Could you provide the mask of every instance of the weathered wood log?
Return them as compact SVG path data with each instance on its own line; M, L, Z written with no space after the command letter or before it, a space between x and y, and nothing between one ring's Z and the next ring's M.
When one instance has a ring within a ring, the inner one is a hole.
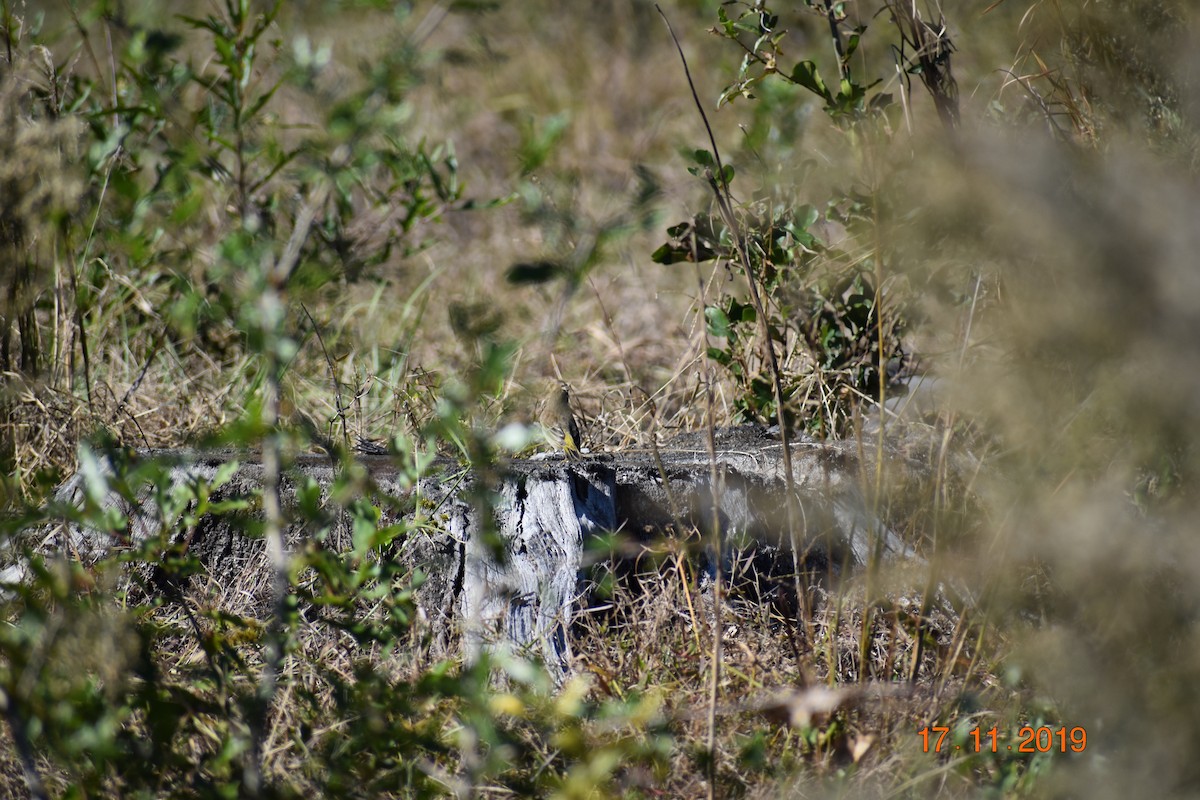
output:
M712 486L710 458L701 437L683 438L660 450L598 455L569 462L559 458L517 460L489 467L483 477L442 462L414 485L388 456L360 455L352 468L361 471L360 491L382 509L381 525L413 520L419 514L433 521L399 540L391 556L429 576L418 594L418 605L445 645L458 638L467 657L474 657L486 643L502 640L533 651L552 667L564 670L570 658L570 623L580 595L587 592L583 549L591 536L619 530L636 542L691 528L710 533L714 504L726 547L721 558L743 557L749 547L791 570L792 542L801 548L805 567L833 576L866 564L873 550L888 558L916 558L911 548L870 513L861 491L857 447L804 441L793 444L795 515L789 524L780 442L760 428L736 428L719 432L716 454L718 485ZM105 484L107 463L102 460L83 470L60 488L59 499L82 507L86 499L117 510L128 520L120 539L133 544L167 528L182 537L217 582L237 580L265 593L263 542L245 532L245 516L205 516L186 529L164 515L162 499L147 489L129 499ZM261 467L252 455L159 450L138 455L170 460L170 490L208 483L234 459L239 463L229 480L213 492L212 500L254 497L261 487ZM116 544L112 535L65 523L42 534L39 547L66 553L86 562L100 558ZM341 467L326 456L300 455L281 486L285 501L295 503L297 481L310 479L327 492ZM309 523L296 516L286 529L286 540L294 549L314 534ZM334 525L327 534L327 546L349 549L349 534ZM480 501L482 489L492 493L492 502ZM711 563L712 549L700 554ZM243 579L259 570L259 580Z

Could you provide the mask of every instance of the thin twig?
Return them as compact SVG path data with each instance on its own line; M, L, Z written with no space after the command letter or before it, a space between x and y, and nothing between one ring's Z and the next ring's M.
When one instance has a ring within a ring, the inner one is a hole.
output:
M728 180L713 131L700 99L680 42L664 12L656 3L656 8L664 20L680 57L694 102L705 128L717 168L716 176L708 169L706 176L715 196L718 208L736 243L737 252L746 276L759 327L760 336L770 370L776 402L776 414L783 446L782 451L785 470L786 522L793 553L794 576L798 604L805 605L803 589L800 578L800 561L795 522L795 482L785 410L785 399L780 368L756 274L747 249L745 238L734 214ZM717 614L717 623L714 635L714 676L711 702L715 705L720 659L720 591L722 554L718 548L716 555L718 581L714 596ZM713 797L715 770L715 721L710 715L709 738L710 769L709 796ZM709 431L714 493L718 488L714 446L712 442L711 405L709 411ZM720 546L720 533L717 517L718 501L714 495L714 536ZM711 403L711 380L707 395Z
M318 325L305 304L300 303L301 309L309 321L320 346L328 369L331 383L335 397L336 412L341 425L342 438L345 443L349 441L345 412L347 407L343 402L340 382L337 378L336 371L332 358L329 353ZM336 454L330 453L331 457Z
M249 793L254 797L263 789L263 747L266 725L276 692L278 675L283 658L289 579L288 555L283 534L283 518L281 494L282 449L279 437L273 433L263 442L262 465L264 536L270 570L273 614L268 630L264 652L264 664L249 721L252 751L244 766L244 782ZM270 269L262 303L269 306L282 303L287 281L297 265L303 243L307 238L317 209L323 201L324 192L318 192L300 209L292 234L276 264ZM278 426L279 418L281 365L274 347L269 345L262 414L263 427L270 432Z
M715 196L721 216L734 238L739 258L746 273L749 290L756 313L760 337L771 375L776 404L776 418L780 432L785 475L786 519L789 540L792 545L797 603L806 608L805 594L800 580L799 547L795 522L795 479L785 408L785 399L781 372L755 270L747 249L744 235L733 211L731 191L714 133L699 97L680 43L664 13L655 5L667 26L681 59L692 96L705 128L717 167L716 176L709 170L706 176Z
M839 73L842 80L847 81L851 79L849 65L846 58L839 28L839 21L832 0L825 0L826 14L830 27L831 37L839 67Z

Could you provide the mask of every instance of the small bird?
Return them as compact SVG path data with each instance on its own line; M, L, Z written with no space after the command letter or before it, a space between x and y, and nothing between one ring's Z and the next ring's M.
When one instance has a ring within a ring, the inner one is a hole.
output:
M574 460L579 458L581 441L580 430L571 410L569 390L566 384L560 384L559 390L552 400L546 416L546 422L543 426L549 443L563 452L568 459Z

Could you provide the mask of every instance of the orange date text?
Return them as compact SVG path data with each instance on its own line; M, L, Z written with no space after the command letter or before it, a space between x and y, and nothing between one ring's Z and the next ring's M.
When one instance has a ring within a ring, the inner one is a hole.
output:
M1082 727L1068 728L1064 726L1054 728L1047 726L1026 726L1019 728L1015 740L1005 741L996 726L986 730L976 727L968 731L965 741L955 742L951 740L949 727L933 725L920 729L917 733L921 738L923 752L992 752L1043 753L1056 751L1065 752L1081 752L1085 749L1087 740L1086 730Z

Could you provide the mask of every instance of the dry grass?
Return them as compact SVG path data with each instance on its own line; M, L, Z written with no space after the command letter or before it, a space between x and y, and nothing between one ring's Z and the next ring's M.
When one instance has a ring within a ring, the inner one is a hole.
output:
M962 129L944 139L927 97L907 98L913 125L868 146L765 85L756 105L739 102L714 117L721 145L739 166L738 201L805 203L867 187L891 213L876 232L893 256L888 260L888 293L911 295L924 323L907 334L925 364L941 378L938 413L900 434L889 474L861 486L875 509L940 571L941 593L901 570L815 583L806 615L785 593L753 585L748 566L720 611L724 643L716 757L719 794L729 796L1191 796L1200 780L1193 756L1200 739L1194 541L1200 287L1194 112L1185 78L1197 24L1123 3L1095 14L1054 4L998 3L988 14L950 8ZM707 205L680 152L704 145L679 64L652 5L623 1L566 9L547 3L509 5L484 16L425 8L398 27L350 14L333 26L301 9L276 31L287 39L294 29L333 43L334 70L323 93L281 92L274 110L282 128L320 118L317 107L361 81L352 67L394 49L400 32L419 32L425 68L408 95L414 139L453 140L469 196L513 200L491 210L446 210L441 224L420 228L432 243L417 253L392 256L376 283L337 283L323 290L310 307L330 356L293 308L297 329L306 332L284 378L289 401L323 425L337 417L335 379L351 437L419 433L437 414L437 399L481 360L481 342L461 335L453 323L455 306L495 314L496 337L513 344L505 383L466 410L483 430L509 419L534 419L546 386L569 382L592 450L643 446L649 437L706 425L704 387L711 382L715 422L732 422L736 387L725 375L710 376L702 307L719 295L745 289L723 266L650 263L667 226ZM76 238L91 220L29 224L78 203L81 190L68 122L37 121L0 141L0 259L56 265L4 283L38 296L36 324L55 333L44 370L21 364L15 339L2 380L8 499L38 496L72 470L78 442L104 426L133 446L179 446L237 419L258 400L254 365L238 335L199 329L190 337L165 337L169 313L156 274L120 274L121 252L87 252ZM547 787L533 773L551 773L562 796L703 796L713 625L712 592L687 535L654 545L576 624L576 669L591 707L613 711L571 716L556 695L513 684L528 713L503 718L505 751L518 766L496 770L481 796ZM405 690L450 651L417 626L407 647L385 652L359 647L322 617L301 618L268 727L265 769L288 793L314 795L328 788L317 764L356 774L353 756L337 749L359 723L406 726L465 754L463 767L448 756L419 765L443 791L459 788L484 757L463 721L475 696L378 697L380 720L340 717L355 686ZM193 578L184 598L146 613L155 664L175 689L202 685L205 698L250 692L260 667L259 638L270 614L251 563L238 584ZM937 756L920 751L922 725L1085 726L1090 737L1086 754L1055 759ZM643 165L659 183L651 224L611 238L577 287L523 286L505 280L508 267L538 259L564 259L607 221L632 211ZM706 100L736 74L739 52L701 29L714 21L704 4L680 2L668 9ZM175 750L189 777L218 782L229 777L219 752L241 733L238 720L215 708L193 715ZM119 687L111 671L132 661L125 617L78 617L106 636L110 649L90 651L74 627L53 641L73 663ZM180 248L194 248L198 275L214 260L232 210L214 194ZM32 56L14 65L2 105L18 110L27 92L66 85ZM802 719L818 688L914 681L903 694L846 695ZM0 786L15 797L25 792L11 729L0 732ZM822 19L798 10L783 19L824 65ZM246 661L217 669L201 644L238 628L229 650ZM70 771L45 759L37 764L52 795L68 791ZM105 76L98 37L68 71ZM93 293L82 328L73 314L74 275ZM797 336L792 336L786 362L797 374L813 371ZM534 169L539 139L562 117L562 134ZM849 262L868 260L881 241L849 243ZM380 219L364 212L356 242L365 249ZM624 763L597 779L586 771L614 752ZM862 62L902 91L892 67ZM775 123L787 133L759 141L754 132ZM18 296L6 308L6 326L29 297ZM204 683L228 667L234 686ZM83 382L81 336L87 334L89 369Z

